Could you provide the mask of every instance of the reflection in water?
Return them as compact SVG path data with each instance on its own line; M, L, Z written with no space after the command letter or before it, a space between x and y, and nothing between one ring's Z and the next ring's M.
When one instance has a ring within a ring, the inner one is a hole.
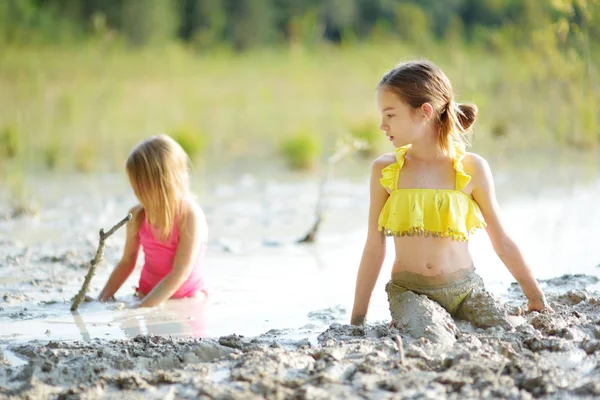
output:
M80 308L78 312L70 312L68 303L57 305L54 309L55 315L50 317L41 317L24 320L5 320L1 321L0 342L24 341L37 339L42 341L53 340L81 340L88 342L98 338L109 339L133 338L138 335L152 334L166 336L178 336L207 337L206 309L207 301L203 298L171 300L154 309L143 309L133 308L139 302L125 301L126 306L123 310L124 303L105 303L95 302L87 303Z
M22 358L17 354L16 354L4 346L0 348L1 352L2 351L4 359L11 365L14 367L20 367L28 364L28 360Z
M75 324L77 328L78 328L81 335L83 341L87 342L91 341L91 337L85 324L80 314L76 311L75 311L73 312L72 312Z
M133 310L126 312L124 316L113 319L112 323L119 327L129 339L141 334L144 335L148 334L166 336L181 336L204 337L206 336L205 308L206 304L206 299L202 298L192 298L173 300L167 302L158 308L150 310L146 313L140 313Z

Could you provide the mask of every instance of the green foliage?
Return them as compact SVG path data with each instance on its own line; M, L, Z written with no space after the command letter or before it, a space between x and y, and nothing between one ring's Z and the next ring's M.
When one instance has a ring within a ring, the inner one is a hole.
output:
M3 179L6 190L7 189L9 197L8 201L10 206L9 213L5 217L12 218L16 218L27 215L37 215L39 212L39 208L34 202L32 198L33 197L30 189L26 183L25 179L21 171L17 169L12 168L7 171L7 173Z
M373 92L381 73L398 61L418 54L415 49L394 41L356 44L333 51L328 47L319 46L300 52L279 49L270 53L253 49L243 54L225 53L203 58L183 47L174 47L134 51L116 45L108 57L102 44L92 44L84 50L67 48L29 48L11 49L0 60L0 133L0 158L11 156L53 169L59 166L87 171L97 168L120 168L132 146L157 127L175 127L167 132L180 141L191 157L254 157L258 160L269 158L273 143L278 148L281 132L294 132L300 126L318 126L319 139L329 143L339 134L350 132L371 144L371 149L380 150L376 137L386 146L384 136L378 132L376 119L361 119L367 109L374 109ZM480 146L480 138L492 141L498 138L507 146L541 142L579 147L598 141L600 109L597 99L597 67L577 52L564 53L552 47L552 33L544 29L536 40L546 45L524 49L514 48L502 41L493 49L461 43L450 50L446 44L428 43L425 49L444 70L455 86L458 102L475 102L481 111L473 140ZM188 122L182 126L173 125L173 120ZM12 124L16 115L20 116L18 125ZM209 143L211 154L203 154ZM348 115L360 117L348 121Z
M151 44L158 44L167 42L175 36L177 22L175 12L175 3L171 0L127 0L122 3L122 22L121 29L129 41L134 45L139 46Z
M43 150L43 160L45 165L48 170L52 170L56 169L60 161L61 151L60 143L56 139L45 145L45 147Z
M200 47L214 47L220 44L223 40L227 25L227 15L224 4L221 0L184 0L180 2L180 9L179 14L181 19L179 33L182 38L189 41Z
M359 154L366 157L371 157L378 153L379 145L384 134L382 132L379 128L379 123L375 120L369 119L365 119L350 125L350 132L353 138L365 143L365 148L360 150Z
M62 13L61 5L66 5L66 1L57 1L44 3L34 0L11 0L9 1L0 1L0 43L61 43L72 41L78 34L77 15Z
M230 22L228 32L226 32L226 39L233 44L235 48L242 50L262 44L268 44L272 42L274 26L273 25L273 8L270 0L229 0L230 4L229 10Z
M314 41L344 42L346 38L366 39L383 32L399 35L403 40L420 42L424 38L445 38L449 32L464 31L463 41L490 40L481 32L510 31L512 45L528 47L530 38L545 27L551 27L563 43L576 47L578 51L591 53L588 43L600 41L600 0L594 0L389 0L104 0L0 0L0 41L11 44L32 43L70 43L84 40L98 34L116 33L135 46L147 46L179 39L204 48L227 45L239 50L289 41L312 46Z
M208 136L203 132L197 129L193 129L192 127L182 125L168 133L184 150L187 153L191 160L193 160L200 156L207 146Z
M303 129L293 135L286 137L281 144L281 152L287 163L290 168L302 170L312 169L314 167L321 150L321 143L318 135L311 130Z
M274 142L277 146L281 132L293 132L299 126L318 126L319 133L287 146L286 160L315 159L310 143L330 142L335 136L348 131L371 145L363 154L375 155L380 137L376 122L360 121L348 126L342 115L363 115L372 104L373 90L382 73L398 61L427 56L442 67L456 88L457 101L475 102L481 109L475 140L501 140L504 146L544 142L581 148L600 143L600 110L598 102L600 50L600 0L147 0L0 0L0 160L13 158L52 168L63 164L85 171L108 166L121 168L124 155L145 133L160 127L173 127L173 121L190 121L192 127L181 126L170 132L193 158L201 156L268 158ZM211 154L203 154L210 137ZM202 131L192 128L201 120ZM288 161L300 166L304 161Z
M396 7L396 28L400 36L404 40L419 43L423 43L423 39L431 37L428 18L424 10L418 5L413 3L403 2Z
M18 130L16 126L12 125L7 125L0 129L0 160L7 159L12 159L16 157L20 149L20 143Z
M80 142L76 148L76 152L74 160L75 165L75 170L79 172L88 173L92 172L95 168L98 160L97 148L89 139L84 141Z

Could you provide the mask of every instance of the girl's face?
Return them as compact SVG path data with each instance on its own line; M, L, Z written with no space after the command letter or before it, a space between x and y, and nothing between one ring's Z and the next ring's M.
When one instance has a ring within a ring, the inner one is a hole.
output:
M399 96L388 89L381 87L377 91L377 105L382 117L380 128L386 135L392 144L397 148L413 143L421 138L424 134L426 126L427 120L421 117L418 110L413 109L409 106L400 100Z

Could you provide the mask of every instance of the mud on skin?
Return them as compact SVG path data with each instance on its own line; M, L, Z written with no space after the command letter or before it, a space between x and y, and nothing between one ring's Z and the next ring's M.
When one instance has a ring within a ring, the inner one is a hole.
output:
M533 314L525 316L522 324L511 330L500 328L478 329L458 320L454 344L446 347L423 338L414 339L405 332L383 325L361 327L333 324L314 341L285 339L286 331L273 330L254 338L232 335L214 339L175 339L156 336L139 336L130 340L33 343L12 346L9 350L29 361L25 366L13 367L4 354L0 355L0 397L38 399L112 398L145 399L181 398L296 398L300 399L353 398L408 398L433 397L454 399L496 397L515 399L546 398L588 398L600 395L600 294L582 289L548 296L556 314ZM404 359L402 364L396 340L399 335L403 343Z

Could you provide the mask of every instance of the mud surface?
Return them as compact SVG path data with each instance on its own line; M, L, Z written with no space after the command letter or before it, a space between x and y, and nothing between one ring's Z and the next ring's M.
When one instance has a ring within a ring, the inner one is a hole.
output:
M362 328L334 323L315 338L290 339L289 331L273 330L253 338L233 334L215 339L171 338L152 335L138 336L130 340L75 342L35 342L11 345L6 350L23 363L17 366L4 353L0 357L0 396L8 398L46 399L105 398L157 399L172 398L324 398L470 398L497 397L517 399L538 398L588 398L600 396L600 295L583 289L568 291L560 295L551 294L549 300L556 314L526 314L515 329L491 328L479 329L466 322L456 321L455 339L451 345L433 342L387 325L375 325ZM322 310L319 317L324 318L339 311Z
M521 314L524 298L482 236L472 241L477 267L487 285L508 304L514 328L476 328L467 322L450 320L440 309L414 299L435 320L452 327L440 341L430 331L390 328L383 277L375 288L366 329L348 326L356 269L364 241L363 225L366 218L367 185L338 184L330 199L335 206L316 245L267 245L269 238L298 238L312 219L315 196L299 195L318 186L263 185L247 183L246 195L239 197L239 187L214 190L202 198L212 231L206 271L212 294L206 308L181 300L152 311L132 310L131 286L135 285L139 268L125 285L114 303L85 302L77 315L68 311L71 298L78 292L97 244L97 229L112 226L131 205L131 195L123 185L122 195L110 197L88 184L70 190L58 185L56 200L42 201L39 216L0 221L0 399L63 399L282 398L315 399L346 398L595 398L600 396L600 271L595 232L600 220L596 205L600 183L588 191L575 191L566 199L544 195L504 209L522 247L527 250L535 273L541 283L555 314ZM95 298L122 251L124 229L106 242L105 261L99 268L88 293ZM110 178L99 186L116 187ZM381 274L389 276L390 259Z

